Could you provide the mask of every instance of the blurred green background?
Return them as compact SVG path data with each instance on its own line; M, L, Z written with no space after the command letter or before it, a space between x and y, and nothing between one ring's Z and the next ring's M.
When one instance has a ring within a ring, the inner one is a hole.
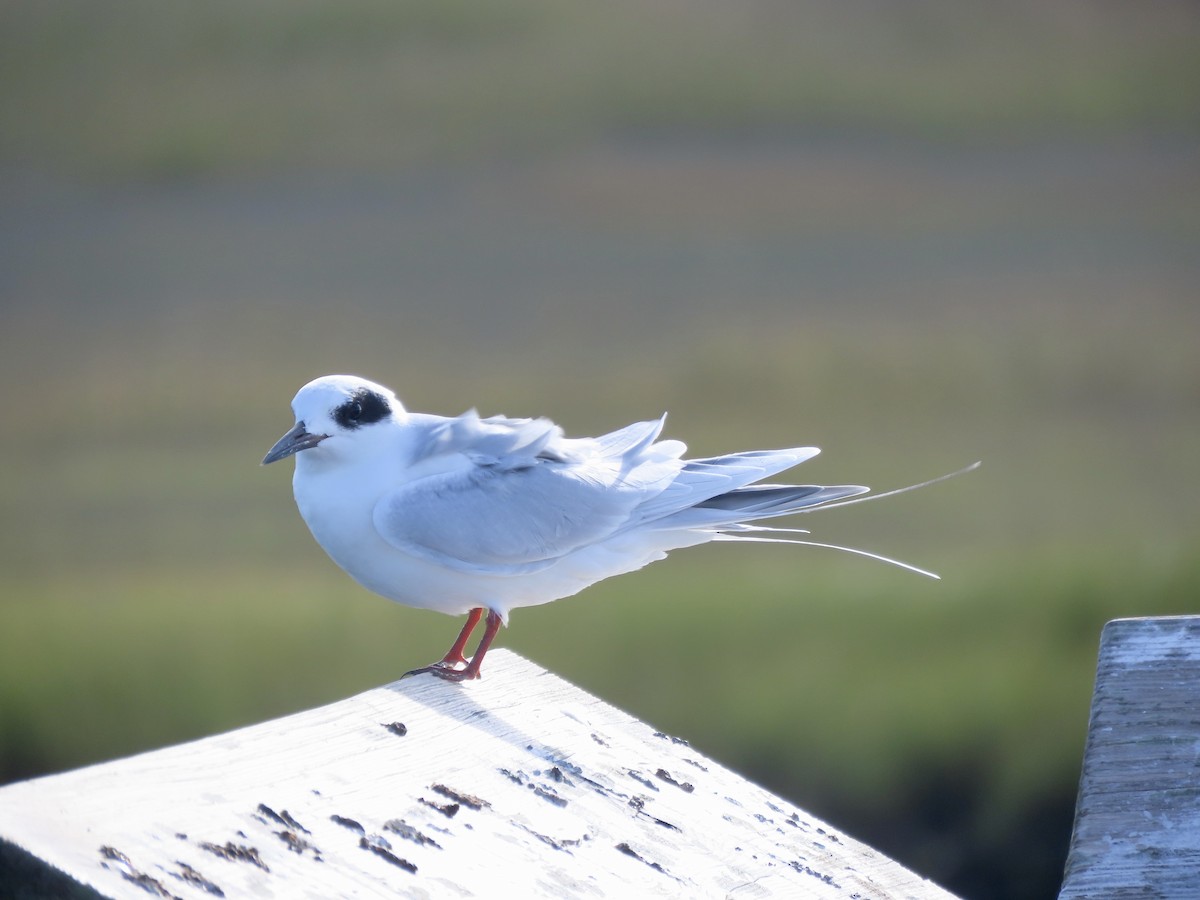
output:
M699 454L812 442L826 451L795 474L802 481L899 487L984 459L979 472L910 495L802 519L818 538L888 553L941 572L941 583L824 549L717 545L693 550L555 605L518 612L499 642L671 733L959 893L974 898L1051 896L1059 883L1071 823L1100 628L1109 617L1193 613L1200 604L1200 330L1200 15L1192 3L746 2L719 4L451 0L170 4L65 0L0 4L0 782L166 745L323 703L387 682L444 652L460 623L392 605L361 590L324 558L293 508L288 466L259 469L258 459L291 422L288 401L302 383L323 372L356 372L391 385L413 410L549 415L578 436L671 411L667 432Z

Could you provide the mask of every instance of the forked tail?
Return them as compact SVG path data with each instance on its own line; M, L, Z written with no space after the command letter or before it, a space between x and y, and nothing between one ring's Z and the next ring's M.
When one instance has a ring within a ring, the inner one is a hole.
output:
M792 490L829 491L833 494L826 499L785 508L787 504L780 503L774 508L755 503L742 508L731 500L739 494L787 489L782 487L749 488L731 492L705 504L743 512L743 518L753 519L827 509L878 500L932 485L975 470L981 465L980 460L962 469L916 484L869 496L857 496L846 500L846 488L793 488ZM711 529L715 534L713 540L795 544L836 550L876 560L940 581L939 575L911 564L861 549L797 538L770 536L781 535L808 534L807 530L754 525L742 521L716 526ZM729 502L715 503L726 498L731 498Z

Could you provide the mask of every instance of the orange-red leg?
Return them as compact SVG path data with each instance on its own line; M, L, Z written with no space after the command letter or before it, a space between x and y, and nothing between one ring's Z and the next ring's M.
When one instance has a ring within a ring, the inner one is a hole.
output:
M462 654L471 633L485 612L484 608L475 608L469 613L467 621L453 645L442 660L429 666L407 672L405 676L428 673L447 680L458 682L480 678L480 666L502 623L501 617L493 611L487 609L487 619L484 633L473 657L468 661ZM463 668L456 668L460 664L464 664Z
M476 608L471 610L465 624L453 645L442 660L441 665L453 668L459 665L466 665L467 661L463 653L470 635L484 614L484 608Z

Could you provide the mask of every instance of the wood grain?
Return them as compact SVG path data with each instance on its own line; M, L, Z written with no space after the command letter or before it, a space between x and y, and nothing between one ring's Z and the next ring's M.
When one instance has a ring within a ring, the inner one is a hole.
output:
M1200 616L1114 620L1103 631L1074 829L1060 900L1087 898L1200 898Z

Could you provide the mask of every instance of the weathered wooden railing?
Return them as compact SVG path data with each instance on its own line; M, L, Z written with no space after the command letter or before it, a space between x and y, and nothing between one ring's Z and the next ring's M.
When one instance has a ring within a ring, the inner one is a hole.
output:
M1060 900L1095 898L1200 898L1200 616L1114 620L1105 627L1102 637L1073 835Z
M512 653L498 650L489 655L487 679L460 687L427 677L409 679L318 709L167 749L0 788L0 833L11 870L46 896L64 896L68 878L104 897L370 897L794 897L949 898L949 894L867 847L697 753L684 742L656 731Z
M684 742L656 731L508 651L493 651L487 679L462 687L427 678L408 679L322 708L175 747L0 788L0 868L10 879L0 895L146 898L409 896L424 897L679 897L950 898L942 889L695 752ZM1073 838L1060 898L1200 897L1200 617L1114 620L1104 629Z

